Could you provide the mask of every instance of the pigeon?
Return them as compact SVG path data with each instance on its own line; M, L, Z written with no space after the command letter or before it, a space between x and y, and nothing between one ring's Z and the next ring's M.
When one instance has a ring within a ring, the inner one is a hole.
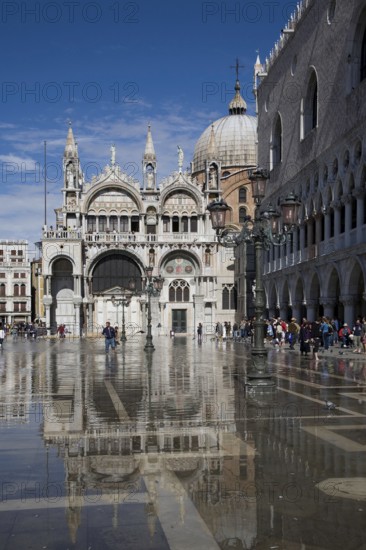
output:
M325 406L328 410L332 410L336 409L337 405L332 402L328 400L325 400Z

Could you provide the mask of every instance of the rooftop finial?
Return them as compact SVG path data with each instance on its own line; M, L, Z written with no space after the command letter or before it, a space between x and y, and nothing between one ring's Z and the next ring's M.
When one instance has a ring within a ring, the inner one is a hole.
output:
M240 65L239 59L237 57L236 59L236 64L234 66L230 66L230 68L234 68L236 71L236 81L239 81L239 68L245 68L245 66L244 65Z
M234 115L241 114L245 114L247 107L245 100L242 97L240 93L239 68L244 68L244 66L240 65L238 57L237 57L235 66L231 66L230 68L235 68L236 72L235 97L234 97L229 104L229 114Z

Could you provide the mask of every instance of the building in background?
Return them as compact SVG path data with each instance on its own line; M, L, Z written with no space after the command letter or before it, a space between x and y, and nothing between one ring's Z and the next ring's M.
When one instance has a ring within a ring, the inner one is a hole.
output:
M28 255L28 242L24 240L2 240L0 243L0 319L3 324L24 323L31 321L31 272L30 261Z
M203 322L206 333L213 332L217 321L234 321L236 313L237 290L235 285L233 251L219 248L206 206L214 199L223 197L231 208L231 225L238 227L243 216L253 212L247 170L256 165L256 118L246 115L246 106L237 80L234 99L229 104L229 115L217 121L204 132L196 144L191 171L183 170L184 151L178 146L177 170L166 179L158 181L158 162L149 125L142 163L142 182L123 173L117 161L115 146L111 147L110 161L101 173L86 182L80 167L80 157L71 126L68 132L63 161L64 183L62 190L62 206L56 210L55 226L44 227L42 241L42 270L45 282L43 301L47 326L55 327L62 322L76 334L99 332L107 319L113 324L121 324L123 311L113 300L129 293L129 283L133 280L136 288L129 305L124 311L126 322L130 330L145 329L147 300L142 279L147 265L153 267L154 273L164 276L164 286L160 296L151 298L153 334L168 334L172 328L176 333L194 333L198 323Z
M306 316L310 321L324 314L331 318L336 317L351 324L357 316L366 314L365 292L366 270L366 210L365 206L366 154L365 120L366 114L366 6L363 0L338 1L334 0L304 0L299 2L296 10L259 74L258 111L259 164L270 169L267 202L275 206L292 190L300 198L302 205L299 223L286 247L274 247L268 252L265 263L265 285L269 315L279 315L284 318Z

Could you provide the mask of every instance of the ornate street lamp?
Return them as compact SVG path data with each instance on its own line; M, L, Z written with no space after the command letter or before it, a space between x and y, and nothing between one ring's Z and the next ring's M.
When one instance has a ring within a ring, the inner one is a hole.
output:
M255 319L253 323L254 329L254 342L251 352L252 364L247 373L246 385L257 387L273 387L274 383L268 370L267 357L267 350L264 345L265 325L264 315L265 309L265 295L262 276L263 270L263 250L268 250L270 245L281 246L288 240L290 233L298 218L300 203L292 192L281 204L282 232L280 232L278 222L280 217L271 204L263 213L260 208L265 195L268 172L258 167L249 175L252 187L252 195L256 206L253 220L249 215L244 220L242 230L238 232L231 229L225 229L225 218L226 212L229 208L225 200L214 201L207 206L211 216L212 226L216 231L220 245L227 247L235 247L244 242L253 242L255 250Z
M147 307L148 305L147 330L146 343L144 349L147 351L154 351L153 339L151 329L151 297L159 296L161 291L163 287L164 279L160 276L152 276L153 268L149 266L145 268L146 278L144 282L145 284L145 291L148 298Z
M118 321L118 306L122 304L122 328L120 342L126 342L127 340L125 326L125 307L128 307L131 301L132 296L135 290L136 285L134 280L131 278L128 284L128 289L125 289L125 292L121 294L121 297L117 298L113 295L111 299L112 303L117 309L117 323Z

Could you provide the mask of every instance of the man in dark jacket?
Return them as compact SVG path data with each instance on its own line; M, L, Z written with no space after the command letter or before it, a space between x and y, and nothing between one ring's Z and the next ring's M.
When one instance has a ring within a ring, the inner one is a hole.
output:
M111 347L114 351L115 347L115 330L114 328L110 326L110 322L108 321L107 320L106 325L103 329L102 333L105 337L105 350L107 354L109 351L109 347Z

